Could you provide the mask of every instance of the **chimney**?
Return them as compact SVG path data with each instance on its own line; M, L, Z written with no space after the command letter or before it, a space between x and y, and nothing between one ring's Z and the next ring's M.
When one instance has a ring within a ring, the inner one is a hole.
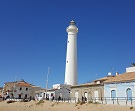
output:
M111 76L111 72L108 72L108 76Z
M116 76L119 75L118 71L117 73L116 71Z

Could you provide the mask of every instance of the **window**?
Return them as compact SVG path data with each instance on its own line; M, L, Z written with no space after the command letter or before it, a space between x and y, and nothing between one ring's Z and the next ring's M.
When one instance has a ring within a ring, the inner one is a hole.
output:
M132 98L132 91L129 87L126 91L127 96L127 100L131 100Z
M98 91L94 91L94 98L98 98Z
M116 98L116 90L111 90L111 97L112 99Z
M21 86L20 89L21 90L22 90Z
M26 88L26 91L28 91L28 88Z

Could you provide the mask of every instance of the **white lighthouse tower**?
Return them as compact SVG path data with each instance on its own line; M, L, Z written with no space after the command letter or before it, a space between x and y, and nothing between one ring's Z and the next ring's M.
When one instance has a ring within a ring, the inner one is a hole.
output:
M77 67L77 38L78 28L74 25L76 25L74 21L72 20L66 30L68 34L67 45L67 50L66 61L65 76L65 84L70 85L76 85L78 84Z

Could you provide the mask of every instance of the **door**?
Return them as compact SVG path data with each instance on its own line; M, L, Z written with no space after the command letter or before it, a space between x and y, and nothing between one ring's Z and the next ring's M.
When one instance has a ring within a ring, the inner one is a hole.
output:
M86 91L84 94L85 101L87 102L88 98L88 93Z
M126 92L127 94L127 100L131 100L132 98L132 91L129 87Z
M79 98L78 97L78 92L75 92L75 100L77 103Z
M21 99L21 94L18 94L18 98Z
M95 101L98 101L98 91L95 91L94 94Z

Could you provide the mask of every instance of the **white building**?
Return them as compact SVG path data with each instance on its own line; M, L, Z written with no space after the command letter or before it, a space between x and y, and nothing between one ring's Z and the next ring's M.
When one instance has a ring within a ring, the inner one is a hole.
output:
M70 97L70 95L71 85L57 84L53 85L53 88L51 89L46 90L48 91L44 90L36 91L36 99L39 100L47 99L48 100L52 100L53 96L55 100L58 100L59 97L64 100L68 100Z
M35 100L42 100L46 98L45 94L46 96L46 90L45 89L41 89L43 90L35 91Z
M58 100L59 96L62 100L68 100L70 97L70 90L66 88L62 88L58 89L50 89L47 91L47 95L48 95L50 101L52 98L53 96L55 100Z
M24 99L25 97L25 99L29 98L33 98L35 95L35 91L42 89L41 88L37 86L37 87L32 85L28 83L23 80L19 81L11 82L7 82L4 84L3 91L3 96L7 97L8 95L8 98L15 99Z
M59 84L55 84L54 86L53 84L53 88L55 91L54 95L56 100L57 99L59 98L59 97L64 99L67 100L71 97L70 96L71 85Z
M71 85L61 84L54 84L53 87L53 89L58 89L65 88L71 90Z
M126 72L135 72L135 66L131 67L126 68Z
M41 90L41 87L39 86L31 85L30 93L31 97L35 97L35 95L36 93L34 92L39 91Z

